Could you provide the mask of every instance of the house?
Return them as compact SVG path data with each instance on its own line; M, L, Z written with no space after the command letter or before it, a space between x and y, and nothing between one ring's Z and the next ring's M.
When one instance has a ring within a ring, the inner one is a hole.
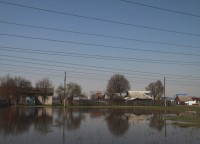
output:
M124 99L129 100L133 100L137 99L144 100L152 100L152 96L151 98L150 93L151 95L150 91L127 91L127 95L124 97Z
M151 94L150 91L127 91L127 95L123 98L126 100L126 105L150 105L153 99L152 98L150 95Z
M186 95L177 95L175 99L177 105L191 105L196 104L196 100L192 100L192 98Z
M30 105L52 105L52 101L53 93L54 93L53 89L48 89L46 93L45 92L45 97L44 95L43 97L44 93L40 92L38 89L34 88L32 90L21 96L19 100L19 104Z
M196 101L196 105L200 105L200 97L196 97L195 96L191 97L193 101Z
M91 93L90 98L90 99L95 100L100 100L105 99L106 94L104 93L106 92L100 91L96 90L98 91L90 91L90 95Z

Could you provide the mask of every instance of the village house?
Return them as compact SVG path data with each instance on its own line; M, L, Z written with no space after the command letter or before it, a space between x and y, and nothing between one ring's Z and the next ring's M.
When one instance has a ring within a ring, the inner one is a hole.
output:
M133 100L137 99L146 100L152 100L152 97L149 95L151 95L150 91L127 91L127 95L125 97L126 100Z
M93 100L100 100L105 99L106 94L104 93L106 92L100 91L96 90L98 91L90 91L90 99Z
M193 100L190 96L184 95L176 95L176 96L175 100L177 105L192 105L196 104L196 100Z
M40 92L40 91L35 88L34 89L21 96L18 103L20 104L29 105L52 105L52 98L54 93L53 89L48 89L46 93L45 94Z
M125 97L123 98L126 100L126 104L133 105L148 105L152 102L153 98L152 99L150 91L127 91L127 93Z

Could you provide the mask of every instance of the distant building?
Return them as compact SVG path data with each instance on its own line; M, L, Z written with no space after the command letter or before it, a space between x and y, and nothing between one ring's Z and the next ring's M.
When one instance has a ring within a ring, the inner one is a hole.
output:
M196 101L196 104L200 105L200 97L196 97L195 96L191 97L193 101Z
M166 101L166 105L168 106L172 106L176 105L175 98L173 97L162 97L161 100Z
M96 90L98 91L90 91L90 95L91 93L90 98L90 99L94 100L98 100L105 99L106 94L105 93L104 91L100 91Z
M133 100L137 99L144 100L152 100L152 97L149 95L151 95L150 91L127 91L127 94L124 98L124 99L129 100Z
M193 99L189 96L185 95L176 95L176 96L175 100L177 105L191 105L196 104L196 100L191 100Z
M34 89L21 96L18 103L20 104L29 105L52 105L52 101L53 93L54 93L53 89L48 89L46 93L45 92L46 98L44 99L43 93L42 93L38 90L34 88Z

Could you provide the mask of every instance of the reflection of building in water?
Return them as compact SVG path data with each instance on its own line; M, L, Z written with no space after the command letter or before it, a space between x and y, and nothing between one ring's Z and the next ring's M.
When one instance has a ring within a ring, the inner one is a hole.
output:
M153 115L137 115L129 113L125 113L125 116L129 117L128 118L128 122L131 123L136 123L134 122L140 123L144 123L150 120L152 116Z
M39 117L44 115L44 114L48 116L52 117L53 111L52 113L52 108L41 108L39 109L38 110L38 115Z

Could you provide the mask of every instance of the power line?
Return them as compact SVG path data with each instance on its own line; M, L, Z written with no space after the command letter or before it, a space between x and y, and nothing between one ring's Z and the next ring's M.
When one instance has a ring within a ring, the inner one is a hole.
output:
M31 71L27 71L26 69L27 72L23 71L22 71L21 67L20 70L18 70L19 68L13 68L9 69L6 69L8 70L4 69L0 71L10 72L14 72L12 71L19 73L25 73L29 72L27 73L31 74L29 73L37 75L39 74L40 75L48 75L56 77L62 77L62 76L61 72L60 75L53 73L54 74L47 72L49 73L45 72L45 74L43 71L37 70L37 72ZM96 80L100 81L99 80L103 81L108 80L108 78L102 79L94 77L96 78L94 78L88 75L87 77L81 73L82 74L77 74L69 73L69 78L76 78L87 79L92 80ZM173 81L177 83L169 83L168 81L168 85L184 86L198 86L200 85L199 83L195 83L195 85L194 82L190 81L175 81L175 80ZM144 81L140 80L141 81L135 80L135 78L137 79L141 79L143 78L135 77L128 77L129 81L133 83L137 83L140 82L145 83L148 81ZM190 82L194 83L191 85L192 84L183 84L181 83L185 83L188 82L186 83ZM148 79L143 79L146 80ZM153 81L152 78L151 80Z
M9 72L13 72L22 73L31 74L29 73L37 75L39 74L42 75L48 75L57 77L61 77L63 76L49 73L43 73L39 72L41 73L38 72L28 71L28 73L21 70L12 69L8 70L7 70L4 69L0 71L3 72L1 71Z
M5 68L5 66L8 67L15 67L15 69L20 69L18 68L26 70L28 68L29 70L30 68L32 72L34 70L36 69L37 71L46 73L47 71L47 73L51 71L54 73L58 73L59 71L60 75L62 75L64 71L64 68L63 70L48 68L41 67L27 66L16 65L8 64L4 64L0 63L1 66L2 64ZM68 73L73 73L80 74L91 75L98 76L96 75L101 76L105 76L106 74L93 73L85 72L79 72L75 71L67 70ZM60 76L62 77L64 76Z
M126 71L126 74L132 74L136 72L141 74L141 73L148 74L147 76L157 75L161 75L161 76L163 75L175 77L182 77L186 78L187 77L191 78L200 79L200 77L189 76L183 75L167 74L151 72L136 71L125 69L109 68L97 66L85 65L70 63L58 62L54 61L50 61L39 59L31 59L29 58L17 57L23 59L36 60L41 62L42 61L44 62L57 63L71 65L75 66L73 65L80 66L78 68L76 67L66 67L68 68L72 68L86 70L106 72L113 72L109 70L122 71ZM48 66L61 67L59 68L63 67L62 68L64 67L59 65L45 64L33 62L31 60L31 62L15 60L5 59L0 59L0 60L7 61L18 62L32 64ZM98 68L98 70L94 69L92 69L80 68L81 65L81 67ZM131 72L132 73L127 73L127 72ZM149 75L150 74L152 75Z
M54 66L53 67L61 68L65 67L63 68L68 68L68 69L70 68L84 70L90 71L105 72L110 72L110 73L114 71L110 71L110 70L121 71L125 71L121 69L109 68L99 67L86 65L72 64L68 64L71 65L76 65L80 66L91 67L89 68L74 67L70 66L71 67L67 66L67 67L56 65L49 64L45 64L33 62L21 61L17 60L3 59L1 58L0 60L4 61L19 62L21 63L32 64L46 66L52 66L50 67ZM131 73L125 72L125 74L134 74L132 73L137 71L125 70L128 71L133 72ZM138 74L138 75L149 76L153 76L149 74L148 75L146 74L140 74L142 73ZM92 68L100 68L98 69L90 69ZM104 68L105 70L103 70ZM106 70L107 68L108 70ZM143 73L145 73L144 71Z
M126 47L115 46L109 45L96 44L88 43L79 42L71 41L62 40L50 39L45 38L35 37L20 35L10 34L4 33L0 33L0 35L4 36L13 37L22 38L36 40L48 41L52 42L67 43L79 45L91 46L98 47L102 47L115 49L126 50L136 51L149 52L155 53L170 54L177 55L194 56L200 56L200 55L196 54L187 53L183 53L173 52L165 51L151 50L141 49Z
M16 69L18 69L22 70L22 68L30 68L35 70L36 68L37 70L37 74L39 70L39 72L43 72L43 74L45 74L61 77L62 77L60 72L60 75L58 75L57 76L57 71L61 72L63 72L63 70L52 69L48 69L43 67L42 68L38 67L22 66L17 65L3 64L0 63L1 65L5 65L7 67L15 67L15 69L11 70L16 72ZM90 76L89 78L90 78L92 77L89 75L92 75L96 77L97 76L105 76L105 74L101 74L91 73L80 72L70 71L68 69L68 71L70 75L71 76L75 75L76 76L84 76L85 80L86 79L85 75L82 75L85 74L89 76ZM195 81L186 81L180 80L182 81L176 80L168 80L168 84L172 85L170 84L173 84L170 82L176 82L176 85L180 85L180 83L184 83L188 82L186 83L190 82L194 84L194 82ZM130 77L132 81L134 78L134 84L136 81L135 79L139 79L148 80L154 81L155 79L154 80L151 78L137 77L127 76L130 81ZM50 70L55 70L56 72L53 72L53 74L49 73L49 71ZM48 70L48 71L41 71L41 69ZM200 83L197 83L195 82L197 85L194 86L196 86ZM32 70L28 72L33 72L33 70ZM3 71L5 70L4 68ZM76 73L78 74L73 74ZM56 73L56 75L54 74ZM109 74L108 76L110 76ZM195 80L197 80L196 78ZM2 66L1 67L2 69Z
M152 41L137 39L130 38L124 37L120 37L108 35L104 35L100 34L90 33L75 31L63 29L52 28L48 27L38 26L25 24L17 23L13 22L3 21L0 20L0 23L8 24L12 25L16 25L18 26L34 28L48 30L63 32L78 34L90 36L94 36L98 37L109 38L123 40L134 41L138 42L145 43L157 44L170 46L183 47L189 48L200 49L200 47L196 46L186 45L170 43L160 42L156 41Z
M132 1L128 0L119 0L130 4L132 4L137 5L150 8L156 9L164 11L176 13L184 15L196 17L200 18L200 15L193 14L191 13L183 12L175 10L168 9L155 6L145 4Z
M75 78L82 79L91 80L89 81L94 80L103 81L103 79L94 78L88 77L83 77L79 75L77 75L71 74L69 78ZM31 72L30 72L28 74L30 74L30 73L35 75L39 75L37 74L45 76L43 75L47 76L46 75L57 77L63 78L62 77L64 76L52 74L46 73ZM26 72L19 70L17 71L15 70L16 73L26 73L27 74ZM3 70L1 71L8 72L13 72L13 70Z
M62 52L52 51L37 50L30 49L16 48L15 48L0 46L0 51L11 51L27 53L43 54L48 55L68 56L73 57L77 57L97 59L109 60L126 61L140 62L151 63L171 64L182 65L197 66L200 64L199 62L195 62L177 61L170 61L164 60L146 59L137 58L123 57L106 56L100 55L91 55L87 54L71 53ZM1 56L5 56L6 55L1 55L0 53ZM1 47L2 47L4 48L2 49ZM9 48L11 49L9 50L8 50ZM11 56L14 57L16 56ZM4 49L5 47L6 49Z
M199 38L200 34L191 33L183 32L172 30L159 28L147 26L134 24L123 22L111 20L104 19L92 17L81 15L71 13L63 12L56 11L47 9L39 8L31 6L24 5L13 3L8 2L0 1L0 3L9 5L21 7L31 9L47 12L58 14L71 16L80 18L92 20L104 22L117 24L122 25L128 26L141 28L146 29L154 30L158 31L174 33L178 34L194 36L198 36Z
M15 65L9 64L4 64L0 63L1 66L2 64L1 69L4 65L4 67L9 67L7 68L14 67L16 68L14 69L18 69L22 70L22 69L24 70L31 69L32 72L33 70L37 69L37 71L42 72L48 72L53 71L51 72L56 73L60 72L61 76L64 70L61 70L49 68L40 67L26 66ZM100 74L101 73L96 73L82 72L84 71L79 72L75 71L67 70L68 73L74 73L79 74L92 75L96 77L97 76L112 76L109 74L104 74L106 73ZM151 78L146 78L142 75L144 77L139 77L127 76L128 78L139 79L150 80L154 81L152 80L158 79L156 78L153 79L151 75Z

